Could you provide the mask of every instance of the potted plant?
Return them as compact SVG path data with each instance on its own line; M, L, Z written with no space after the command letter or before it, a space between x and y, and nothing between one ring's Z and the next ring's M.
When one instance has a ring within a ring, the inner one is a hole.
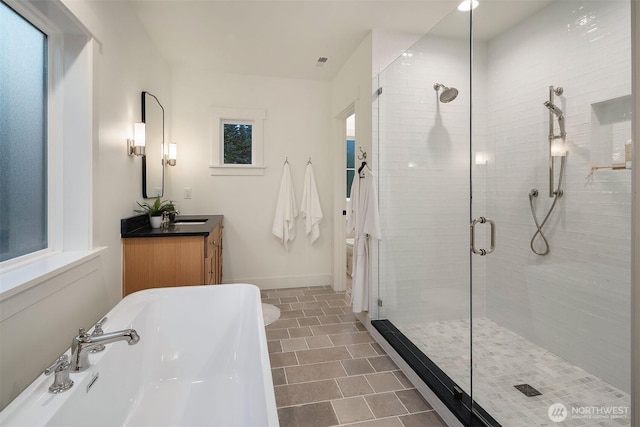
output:
M149 215L152 228L160 228L163 213L166 212L170 215L173 214L175 218L176 211L175 206L172 201L161 200L159 196L151 204L145 201L144 203L136 202L140 208L135 210L135 212L140 213L145 213Z

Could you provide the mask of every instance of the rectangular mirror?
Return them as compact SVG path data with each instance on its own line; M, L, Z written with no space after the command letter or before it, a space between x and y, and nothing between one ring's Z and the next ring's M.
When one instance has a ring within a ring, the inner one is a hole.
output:
M141 94L142 122L145 123L146 141L145 154L142 159L142 190L144 198L149 198L162 197L164 190L164 168L163 164L164 146L164 109L157 97L148 92L144 91Z

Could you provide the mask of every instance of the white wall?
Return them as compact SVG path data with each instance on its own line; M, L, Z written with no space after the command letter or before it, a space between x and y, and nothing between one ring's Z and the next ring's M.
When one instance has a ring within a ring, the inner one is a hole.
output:
M630 389L630 330L631 170L597 170L590 181L586 179L592 165L612 164L611 148L631 138L631 108L615 98L631 94L629 2L616 1L582 2L577 16L573 2L557 2L490 42L488 52L489 134L496 161L488 166L488 204L490 212L499 225L499 248L491 257L487 273L487 311L488 317L626 391ZM565 111L569 144L563 196L545 229L551 248L550 255L535 256L529 248L529 241L535 230L527 198L529 191L535 187L541 191L537 206L538 218L542 218L549 206L547 141L548 114L542 103L548 100L548 85L564 86L564 94L555 103ZM600 109L600 120L594 113L594 109Z
M329 92L327 82L215 73L196 69L176 67L172 73L172 86L171 139L178 143L178 165L169 171L167 196L176 201L179 211L184 214L224 214L223 265L223 282L228 283L246 282L269 288L330 284L332 267L332 165L329 126ZM209 169L212 138L212 107L257 108L267 111L264 126L264 163L266 167L264 176L210 176ZM290 242L288 252L271 232L284 161L288 156L298 206L302 199L302 186L307 160L311 158L324 217L320 225L320 237L312 246L304 232L304 225L301 215L297 219L295 240ZM183 199L184 187L192 188L192 199Z
M95 37L99 45L95 68L96 94L94 101L95 130L99 142L94 161L94 245L108 247L108 253L104 257L105 273L105 284L108 294L107 306L113 306L121 297L121 260L120 219L134 215L133 210L138 207L135 202L142 200L141 172L141 158L126 156L126 139L133 137L133 123L141 120L141 107L140 92L147 90L158 97L168 114L172 111L170 85L170 68L141 27L132 8L127 3L115 2L99 2L80 0L66 0L65 4L76 15Z
M422 38L425 34L417 34L407 33L377 28L372 31L372 77L376 78L381 73L408 49Z
M65 0L64 4L71 10L96 38L93 63L94 81L93 95L95 147L93 154L93 245L108 247L97 258L50 278L27 294L16 297L17 305L11 300L2 302L20 309L0 324L1 345L0 370L0 408L4 407L60 354L68 348L79 327L89 327L121 299L121 250L119 222L121 218L130 216L137 200L141 199L140 159L129 158L126 154L126 138L131 137L133 122L140 120L140 91L147 90L153 92L168 106L170 102L168 68L136 20L134 12L126 2L99 2L79 0ZM28 299L36 302L28 305L21 304Z

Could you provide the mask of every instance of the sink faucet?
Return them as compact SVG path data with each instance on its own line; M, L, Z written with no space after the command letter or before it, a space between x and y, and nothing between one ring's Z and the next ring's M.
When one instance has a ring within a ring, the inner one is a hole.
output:
M93 349L102 345L108 344L119 341L127 341L129 345L134 345L141 339L134 329L127 329L108 333L104 333L100 335L91 335L87 334L84 328L80 328L78 336L73 339L71 347L71 363L70 370L73 372L80 372L86 370L89 366L88 354Z

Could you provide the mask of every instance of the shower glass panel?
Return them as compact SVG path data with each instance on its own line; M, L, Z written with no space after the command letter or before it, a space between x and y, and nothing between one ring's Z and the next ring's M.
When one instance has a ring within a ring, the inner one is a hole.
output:
M497 243L494 254L472 259L474 315L472 319L473 398L503 426L534 426L564 420L565 425L629 425L630 393L631 170L625 168L625 142L631 139L631 60L630 1L590 1L514 2L484 2L473 12L472 125L471 150L484 160L472 166L472 217L484 216L496 221ZM516 23L498 31L492 26L499 9L504 14L521 11L530 8ZM549 252L534 222L533 214L541 224L550 210L549 218L542 228ZM565 141L564 148L556 151L556 143ZM561 193L554 204L556 190Z
M454 11L380 74L373 89L383 88L374 102L374 148L383 238L376 253L379 305L372 310L373 325L415 371L453 412L464 425L532 426L536 424L630 426L631 172L625 158L631 147L631 37L629 0L483 1L471 13ZM540 228L548 242L548 254L539 234ZM476 254L470 250L471 233Z
M471 106L470 73L470 14L451 14L432 31L413 45L379 75L378 82L383 91L377 98L377 147L377 173L379 181L379 206L383 238L379 245L379 296L382 305L378 309L378 318L390 323L384 330L394 338L405 337L412 343L405 349L414 355L427 376L440 369L452 380L452 384L445 384L438 393L470 408L470 402L457 400L458 389L471 396L471 315L469 231L470 217L470 110ZM448 325L455 325L455 330L445 329Z

